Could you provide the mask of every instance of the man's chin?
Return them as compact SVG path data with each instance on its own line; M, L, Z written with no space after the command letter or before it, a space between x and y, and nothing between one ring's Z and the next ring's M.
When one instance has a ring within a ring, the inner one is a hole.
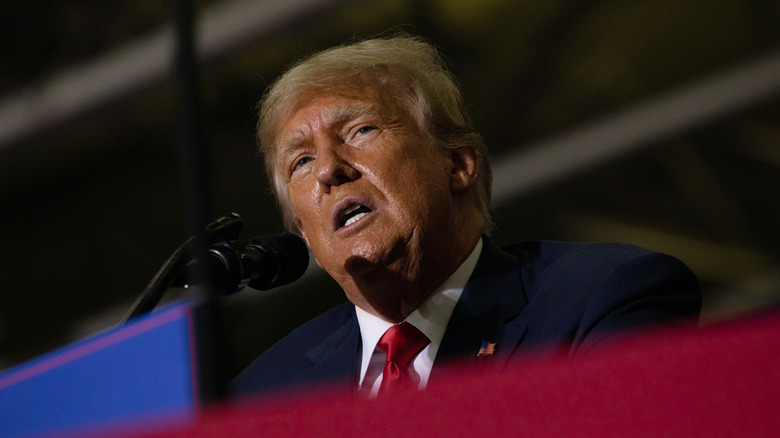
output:
M401 239L376 239L375 236L367 236L372 238L364 238L354 241L349 254L344 262L344 268L347 274L354 277L365 277L374 274L386 275L385 271L403 271L404 261L408 260L408 245L407 240Z
M385 263L383 263L378 260L368 258L364 256L356 256L354 255L347 258L344 265L345 270L351 277L362 277L370 275L380 269Z

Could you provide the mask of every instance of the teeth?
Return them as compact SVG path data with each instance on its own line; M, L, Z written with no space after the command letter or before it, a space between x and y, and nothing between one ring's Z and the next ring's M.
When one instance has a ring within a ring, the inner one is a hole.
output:
M349 206L339 214L339 228L348 226L362 219L365 215L370 213L372 210L368 207L362 204L357 203Z
M346 221L344 225L345 227L351 225L351 224L356 222L366 215L368 213L360 213L350 218Z
M361 208L361 206L360 204L356 204L348 208L342 212L342 216L345 216Z

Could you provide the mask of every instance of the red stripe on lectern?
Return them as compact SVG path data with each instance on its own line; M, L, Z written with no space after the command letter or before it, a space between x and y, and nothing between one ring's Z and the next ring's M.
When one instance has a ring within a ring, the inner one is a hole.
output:
M125 327L119 328L113 333L98 335L98 339L82 341L86 344L73 347L70 351L56 352L56 356L49 359L42 358L40 363L31 364L22 364L17 372L10 371L10 375L0 380L0 389L8 387L19 382L101 350L185 316L192 322L192 313L189 305L181 305L154 315ZM190 343L194 343L194 339L191 339ZM197 368L197 363L192 365Z

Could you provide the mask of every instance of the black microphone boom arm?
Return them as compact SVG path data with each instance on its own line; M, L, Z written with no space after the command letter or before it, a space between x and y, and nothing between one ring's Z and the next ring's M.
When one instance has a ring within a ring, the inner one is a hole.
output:
M202 269L203 258L208 268L209 287L212 292L223 295L235 293L247 286L260 290L265 290L293 282L302 276L308 267L309 257L308 250L302 239L290 233L281 233L268 236L256 236L242 249L238 248L236 241L244 222L238 214L232 213L208 225L204 233L189 237L166 261L137 299L122 321L123 324L135 317L151 311L159 302L168 288L176 281L180 280L187 282L199 277L193 275L196 269ZM205 239L208 249L205 256L186 257L195 244L196 239Z

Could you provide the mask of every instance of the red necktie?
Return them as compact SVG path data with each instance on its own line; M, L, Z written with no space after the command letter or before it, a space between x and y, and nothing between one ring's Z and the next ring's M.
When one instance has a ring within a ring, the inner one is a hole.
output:
M409 366L413 358L422 351L430 341L426 336L410 323L404 322L403 323L391 326L377 344L380 349L387 353L387 357L383 372L383 376L379 391L379 394L391 392L401 388L414 388L414 384L409 371Z

